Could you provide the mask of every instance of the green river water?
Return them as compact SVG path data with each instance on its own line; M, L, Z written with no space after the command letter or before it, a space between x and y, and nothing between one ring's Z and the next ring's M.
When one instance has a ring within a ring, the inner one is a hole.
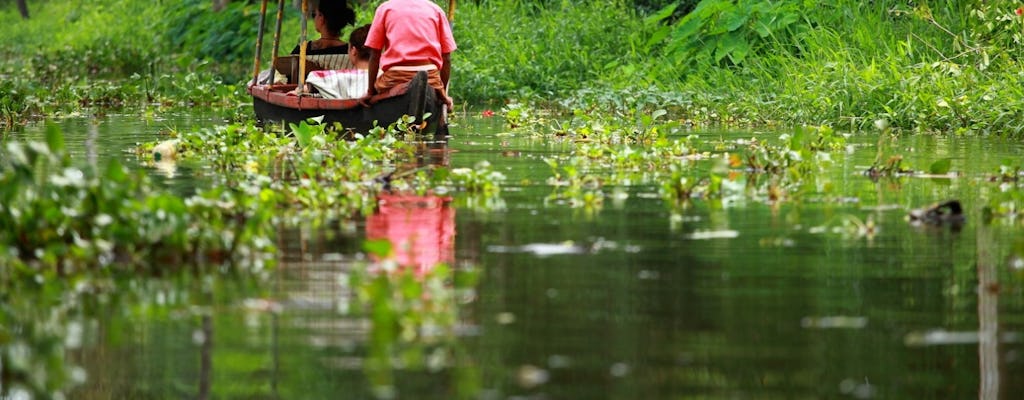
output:
M65 395L70 399L456 399L620 399L747 398L1011 399L1024 393L1024 290L1024 266L1013 250L1021 241L1020 221L981 222L982 196L1001 187L984 179L1006 159L1019 159L1024 144L1003 139L921 136L901 137L893 145L911 166L949 157L959 176L939 179L912 177L872 180L862 174L876 156L877 134L852 133L847 150L836 154L828 177L833 195L774 203L733 195L719 201L698 201L681 213L671 213L652 184L605 188L604 204L587 210L549 197L551 169L542 158L567 152L573 142L506 135L501 119L472 115L461 118L446 151L432 159L458 169L486 160L506 176L499 208L465 208L458 199L417 213L404 212L281 230L281 263L268 280L181 278L126 283L134 290L101 307L84 306L71 320L47 321L53 311L40 306L38 318L65 331L56 362L73 373ZM348 277L365 260L360 246L366 237L403 237L416 239L410 251L428 260L442 260L475 277L468 288L424 284L422 297L439 301L409 318L427 318L420 331L387 339L367 316L348 312L359 296ZM174 114L151 120L131 113L94 118L71 118L61 122L74 158L123 158L128 165L145 169L128 150L139 142L155 140L160 130L197 128L225 123L214 117ZM946 199L960 199L969 218L962 229L914 227L905 220L908 209ZM186 194L195 183L191 173L200 165L181 165L173 170L151 170L165 184ZM751 137L776 138L780 131L693 131L700 141L728 141ZM835 220L875 221L872 231L836 230ZM42 126L32 125L12 137L42 138ZM28 398L28 390L7 384L7 399ZM14 331L25 343L33 340L32 332Z

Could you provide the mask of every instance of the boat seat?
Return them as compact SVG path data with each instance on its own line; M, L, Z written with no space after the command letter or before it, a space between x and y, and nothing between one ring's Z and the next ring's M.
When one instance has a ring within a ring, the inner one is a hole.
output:
M306 55L306 75L311 71L329 69L333 70L352 69L355 67L349 58L348 54L318 54L318 55ZM278 57L274 64L274 68L283 75L287 76L289 83L298 83L299 58L296 54Z

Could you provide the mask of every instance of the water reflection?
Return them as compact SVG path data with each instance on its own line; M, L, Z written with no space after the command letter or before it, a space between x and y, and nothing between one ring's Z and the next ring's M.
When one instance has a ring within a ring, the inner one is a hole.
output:
M1019 222L976 223L979 199L990 189L976 175L1020 154L1023 146L982 139L900 137L909 164L926 165L937 154L956 153L973 161L965 177L947 182L910 178L870 180L859 172L872 163L874 139L851 137L857 150L838 158L832 176L839 201L717 203L697 201L673 215L648 185L606 188L628 193L620 205L600 207L586 217L564 205L542 203L553 189L545 183L551 171L541 159L566 150L563 142L494 135L501 129L470 119L447 146L428 144L399 172L434 165L465 167L484 159L509 176L501 210L459 208L460 197L393 192L383 195L372 215L281 228L281 265L270 281L247 286L228 274L208 281L188 276L33 287L27 281L0 295L5 336L3 396L13 397L28 384L11 381L12 366L60 365L47 372L75 385L69 398L339 398L623 398L1012 398L1024 389L1021 333L1024 329L1021 271L1001 260L1019 260ZM907 209L943 198L960 198L972 219L961 231L915 228L905 220ZM365 238L388 240L394 251L391 270L362 255ZM110 138L98 125L99 160L140 139ZM698 132L709 141L758 133ZM56 305L62 295L76 298L74 305ZM175 180L189 176L179 168Z
M452 265L454 261L455 229L455 211L451 206L451 198L446 196L403 194L386 194L378 196L378 206L375 212L366 219L366 237L370 240L385 240L390 242L393 254L393 259L399 266L413 268L416 273L422 275L435 266L442 263Z

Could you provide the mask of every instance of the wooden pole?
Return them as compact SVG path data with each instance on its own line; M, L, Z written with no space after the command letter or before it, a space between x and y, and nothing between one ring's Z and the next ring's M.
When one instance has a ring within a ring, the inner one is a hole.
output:
M282 26L285 0L278 0L278 7L276 21L276 26L274 39L272 53L272 58L271 71L269 81L270 85L274 83L275 72L274 68L277 64L279 52L280 39Z
M22 18L26 20L30 18L29 14L29 10L27 6L27 4L25 0L18 0L17 2L17 6L20 14Z
M262 49L263 37L265 29L265 19L268 0L262 0L260 11L260 17L254 62L253 85L257 85L260 71L260 60L262 56Z
M296 89L299 96L303 93L305 81L305 77L307 42L307 19L309 7L308 6L308 0L302 0L301 12L302 10L301 21L300 45L299 62L298 85Z

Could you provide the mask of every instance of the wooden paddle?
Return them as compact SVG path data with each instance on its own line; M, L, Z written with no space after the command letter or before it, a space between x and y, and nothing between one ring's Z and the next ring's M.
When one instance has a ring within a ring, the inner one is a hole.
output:
M448 113L447 106L443 106L442 109L441 121L443 121L443 125L439 125L435 133L435 138L449 136L448 119ZM454 23L454 16L456 5L456 0L449 0L448 7L447 16L450 27L453 29ZM445 92L447 94L450 87L450 75L449 78L449 82L446 83Z

